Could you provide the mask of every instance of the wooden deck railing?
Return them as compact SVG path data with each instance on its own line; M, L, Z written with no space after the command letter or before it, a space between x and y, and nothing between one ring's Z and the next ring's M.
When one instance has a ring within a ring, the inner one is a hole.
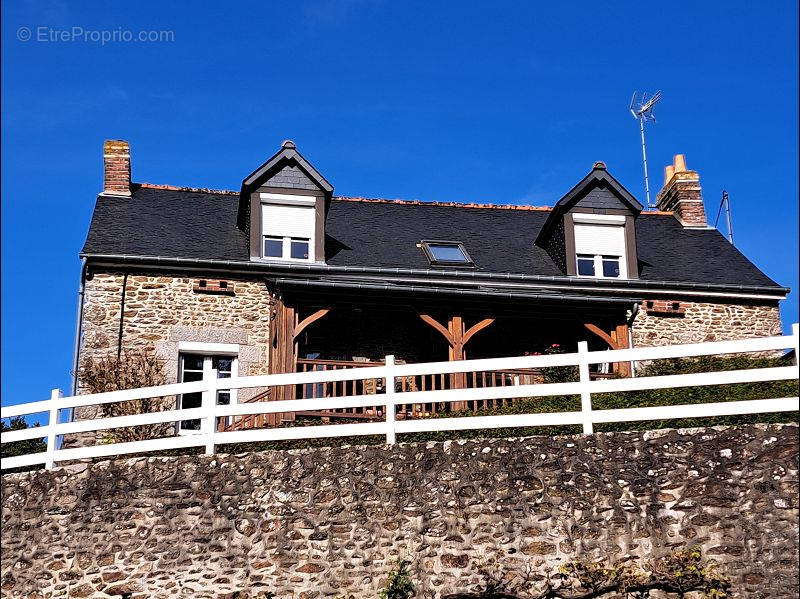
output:
M468 372L457 378L444 373L414 375L397 378L395 391L400 393L449 390L456 388L477 389L536 384L545 382L543 370L539 368ZM300 385L296 395L297 399L321 399L361 395L382 394L384 390L384 379L362 379ZM322 372L346 369L382 366L386 363L382 360L370 361L356 361L313 359L297 359L297 372ZM347 408L309 412L297 412L301 416L316 416L324 418L383 419L383 405ZM454 411L452 402L429 402L420 404L399 404L397 419L424 417ZM463 401L457 408L474 412L509 406L521 398L489 398L489 399ZM612 378L616 375L599 372L590 372L591 380ZM455 387L459 380L464 382L462 387ZM247 424L243 423L234 428L245 428Z

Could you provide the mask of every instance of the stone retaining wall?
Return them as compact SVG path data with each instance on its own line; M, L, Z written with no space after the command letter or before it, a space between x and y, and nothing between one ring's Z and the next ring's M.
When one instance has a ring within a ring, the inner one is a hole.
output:
M698 545L732 577L735 597L797 597L798 586L798 432L794 424L608 434L338 448L209 457L136 458L2 476L2 597L114 597L130 591L137 598L183 596L195 598L231 597L235 591L273 591L278 598L376 597L397 557L410 557L419 598L471 590L481 581L477 569L495 556L512 577L529 568L540 574L576 558L656 557L687 545Z

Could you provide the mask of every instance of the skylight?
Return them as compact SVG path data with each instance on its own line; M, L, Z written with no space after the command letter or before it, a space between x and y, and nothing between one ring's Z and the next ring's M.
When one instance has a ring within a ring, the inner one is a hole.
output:
M435 265L472 265L473 263L462 243L454 241L422 241L420 245L431 263Z

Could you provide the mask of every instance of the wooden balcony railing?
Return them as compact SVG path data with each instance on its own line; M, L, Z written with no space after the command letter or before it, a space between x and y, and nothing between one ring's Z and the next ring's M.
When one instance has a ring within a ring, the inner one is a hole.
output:
M478 371L465 373L460 377L444 374L438 374L398 377L395 384L395 392L434 391L451 389L460 384L465 388L492 388L542 383L544 379L541 369L517 369L498 371ZM385 384L383 379L361 379L296 385L295 399L316 399L362 395L383 394ZM320 418L327 422L331 419L384 420L384 407L379 404L375 406L296 412L293 416ZM216 428L219 432L276 426L282 423L281 414L253 414L219 421ZM316 359L297 359L297 372L315 372L381 366L385 364L382 360L372 362ZM417 418L455 411L451 402L430 402L413 404L400 404L397 408L397 419ZM465 401L460 408L475 412L500 408L509 406L520 398L503 398ZM269 401L271 393L267 390L248 399L247 402ZM613 378L613 374L593 372L589 375L593 379Z
M469 372L459 376L439 374L398 377L395 391L400 393L414 391L433 391L457 388L489 388L541 383L544 375L540 369ZM384 379L368 379L299 385L297 393L297 399L313 399L383 393ZM314 359L297 359L298 372L320 371L353 368L382 366L385 362L346 361ZM449 403L399 404L396 418L400 419L430 416L442 412L451 412L453 406ZM383 406L372 407L342 409L303 413L308 416L383 419ZM473 412L510 406L516 399L487 399L464 402L464 407ZM612 374L592 373L592 378L612 378Z

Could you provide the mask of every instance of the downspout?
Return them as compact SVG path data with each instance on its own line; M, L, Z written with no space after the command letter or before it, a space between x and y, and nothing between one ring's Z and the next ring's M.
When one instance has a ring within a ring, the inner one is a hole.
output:
M81 343L85 293L85 284L87 268L87 261L85 257L81 259L82 263L78 294L77 313L74 342L73 357L73 365L71 383L71 396L77 395L78 382L79 362ZM74 409L69 409L68 421L73 421Z
M117 357L118 361L121 355L122 347L123 330L124 322L124 315L126 296L128 273L127 270L123 276L123 283L121 299L120 314L118 337Z
M628 321L628 347L632 349L633 347L633 337L632 332L633 324L638 313L640 309L640 302L634 302L631 311L631 315ZM631 377L634 378L636 377L635 361L631 361L630 364Z

